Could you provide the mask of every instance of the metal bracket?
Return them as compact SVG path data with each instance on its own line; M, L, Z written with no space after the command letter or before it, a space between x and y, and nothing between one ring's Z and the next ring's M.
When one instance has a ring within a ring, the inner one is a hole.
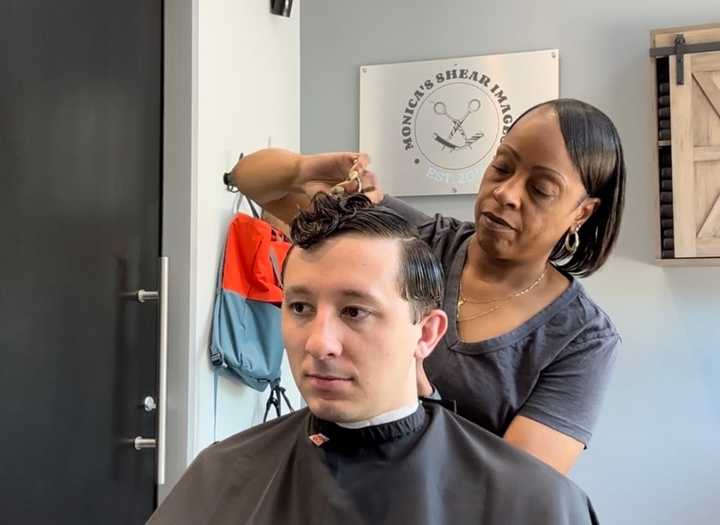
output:
M675 43L676 67L676 81L677 85L684 85L684 61L685 47L686 41L683 34L677 34L674 43Z
M139 406L143 408L147 412L151 412L157 408L156 402L152 396L146 396L143 401Z
M223 174L222 179L227 191L234 193L238 193L239 189L233 184L232 179L232 170ZM238 163L244 156L244 153L241 152L238 159Z
M687 44L683 34L677 34L674 41L674 46L670 47L659 47L650 49L650 57L655 58L666 57L676 55L676 81L678 85L684 85L684 61L685 55L689 54L707 52L720 51L720 42L711 42L696 44Z

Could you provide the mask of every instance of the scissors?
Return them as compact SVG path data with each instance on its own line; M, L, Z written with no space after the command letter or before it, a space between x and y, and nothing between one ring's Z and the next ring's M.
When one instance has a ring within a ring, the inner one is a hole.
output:
M464 116L460 119L456 119L448 114L445 103L441 102L436 102L433 107L433 111L438 115L445 116L453 122L453 127L447 138L451 139L458 130L463 136L466 136L462 127L464 122L471 113L478 111L481 105L480 100L473 98L468 102Z
M343 184L354 181L356 182L357 186L355 193L362 193L375 191L375 186L371 185L364 187L360 173L361 168L360 165L360 159L355 158L353 164L346 180L334 186L330 190L330 194L339 195L347 192Z

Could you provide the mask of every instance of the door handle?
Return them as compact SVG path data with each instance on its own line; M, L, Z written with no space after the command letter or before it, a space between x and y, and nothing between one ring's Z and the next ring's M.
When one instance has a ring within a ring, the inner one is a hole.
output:
M147 448L157 448L157 443L156 439L152 438L145 438L138 436L133 440L134 446L136 450L141 450Z
M168 310L168 257L159 257L159 285L157 291L138 290L134 292L123 294L124 298L136 300L141 303L158 300L159 323L158 352L158 396L157 409L158 415L157 438L145 438L141 436L136 437L133 441L135 449L140 450L147 448L157 448L157 483L162 486L165 482L166 458L167 371Z

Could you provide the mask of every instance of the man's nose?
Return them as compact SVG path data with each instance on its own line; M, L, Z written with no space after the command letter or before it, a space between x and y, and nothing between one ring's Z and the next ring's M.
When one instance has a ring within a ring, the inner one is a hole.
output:
M309 335L305 345L305 351L317 359L321 360L340 356L342 352L342 345L340 339L340 321L331 312L325 311L319 311L312 321L309 328Z

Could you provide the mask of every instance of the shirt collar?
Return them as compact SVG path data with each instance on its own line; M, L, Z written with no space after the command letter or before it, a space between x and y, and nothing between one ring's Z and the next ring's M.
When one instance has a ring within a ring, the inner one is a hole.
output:
M420 402L416 401L414 403L383 413L368 419L353 422L335 423L341 427L351 429L356 429L379 425L399 420L409 416L417 411L419 403Z

